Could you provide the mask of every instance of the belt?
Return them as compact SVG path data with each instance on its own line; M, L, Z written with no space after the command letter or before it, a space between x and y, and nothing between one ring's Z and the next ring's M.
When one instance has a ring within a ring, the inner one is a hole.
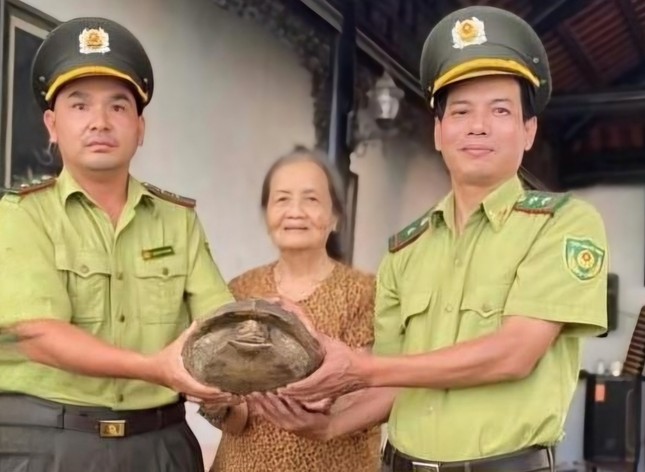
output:
M185 409L183 401L153 409L116 411L105 408L72 406L50 401L26 395L2 394L0 398L0 425L19 426L35 426L56 428L96 434L104 438L120 438L149 432L162 429L185 420Z
M553 451L549 448L535 447L526 449L509 454L470 461L448 462L433 462L414 458L399 451L388 442L383 451L383 472L513 472L527 472L547 470L552 470L553 458Z

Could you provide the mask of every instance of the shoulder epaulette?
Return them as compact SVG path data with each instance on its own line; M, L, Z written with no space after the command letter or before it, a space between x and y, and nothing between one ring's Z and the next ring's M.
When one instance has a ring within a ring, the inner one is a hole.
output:
M527 213L544 214L554 214L570 197L570 193L556 193L530 190L526 192L515 204L513 208L514 210Z
M15 195L21 197L44 189L53 186L57 180L54 178L46 178L41 180L34 180L28 184L24 183L16 187L8 188L0 188L0 194L8 194Z
M151 184L143 182L142 185L150 192L154 195L162 199L185 207L192 208L196 207L196 200L178 195L161 189Z
M389 238L388 243L389 252L394 253L408 245L414 241L429 227L430 217L428 213L427 213L422 216L408 225L397 233Z

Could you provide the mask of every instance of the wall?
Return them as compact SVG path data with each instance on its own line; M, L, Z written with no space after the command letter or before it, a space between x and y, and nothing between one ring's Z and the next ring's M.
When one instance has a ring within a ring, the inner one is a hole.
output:
M447 172L440 156L422 145L393 141L381 145L375 144L368 147L365 153L352 156L351 170L359 176L357 211L355 231L354 265L361 269L375 272L381 259L387 251L387 241L389 237L426 212L449 191L449 181Z
M214 254L226 280L275 256L266 236L259 208L259 193L262 178L271 161L298 143L314 145L313 103L310 97L310 74L298 64L298 58L268 32L252 21L244 21L222 10L211 0L178 1L174 0L67 0L63 1L27 0L29 4L61 21L78 16L103 16L120 22L135 33L148 51L155 71L155 89L152 101L146 110L147 132L145 143L135 159L133 173L139 178L171 191L194 198ZM203 445L209 462L220 434L190 410L189 420Z

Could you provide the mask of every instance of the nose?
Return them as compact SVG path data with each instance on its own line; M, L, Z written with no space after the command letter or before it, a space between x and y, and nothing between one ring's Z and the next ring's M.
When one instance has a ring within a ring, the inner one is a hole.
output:
M471 113L470 125L469 134L474 135L487 135L489 132L489 117L487 113L482 110L476 110Z
M90 128L95 131L99 131L106 130L110 128L110 123L108 114L108 110L103 106L99 106L94 108L92 115L92 118Z
M303 216L303 209L301 203L299 199L292 199L289 204L286 212L286 216L293 218L299 218Z

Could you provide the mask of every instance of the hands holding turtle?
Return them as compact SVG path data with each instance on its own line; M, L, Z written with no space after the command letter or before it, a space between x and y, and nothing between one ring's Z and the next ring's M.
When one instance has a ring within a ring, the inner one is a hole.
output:
M317 332L307 314L296 304L283 298L265 300L257 299L235 302L222 307L212 316L203 321L186 335L181 351L182 359L187 371L194 379L202 384L219 388L231 396L213 401L206 400L201 409L221 411L223 404L230 406L243 402L250 413L259 415L282 429L315 439L327 439L330 410L334 398L345 392L360 388L360 382L343 383L351 369L352 350L344 344ZM198 398L190 397L187 399L199 402Z

